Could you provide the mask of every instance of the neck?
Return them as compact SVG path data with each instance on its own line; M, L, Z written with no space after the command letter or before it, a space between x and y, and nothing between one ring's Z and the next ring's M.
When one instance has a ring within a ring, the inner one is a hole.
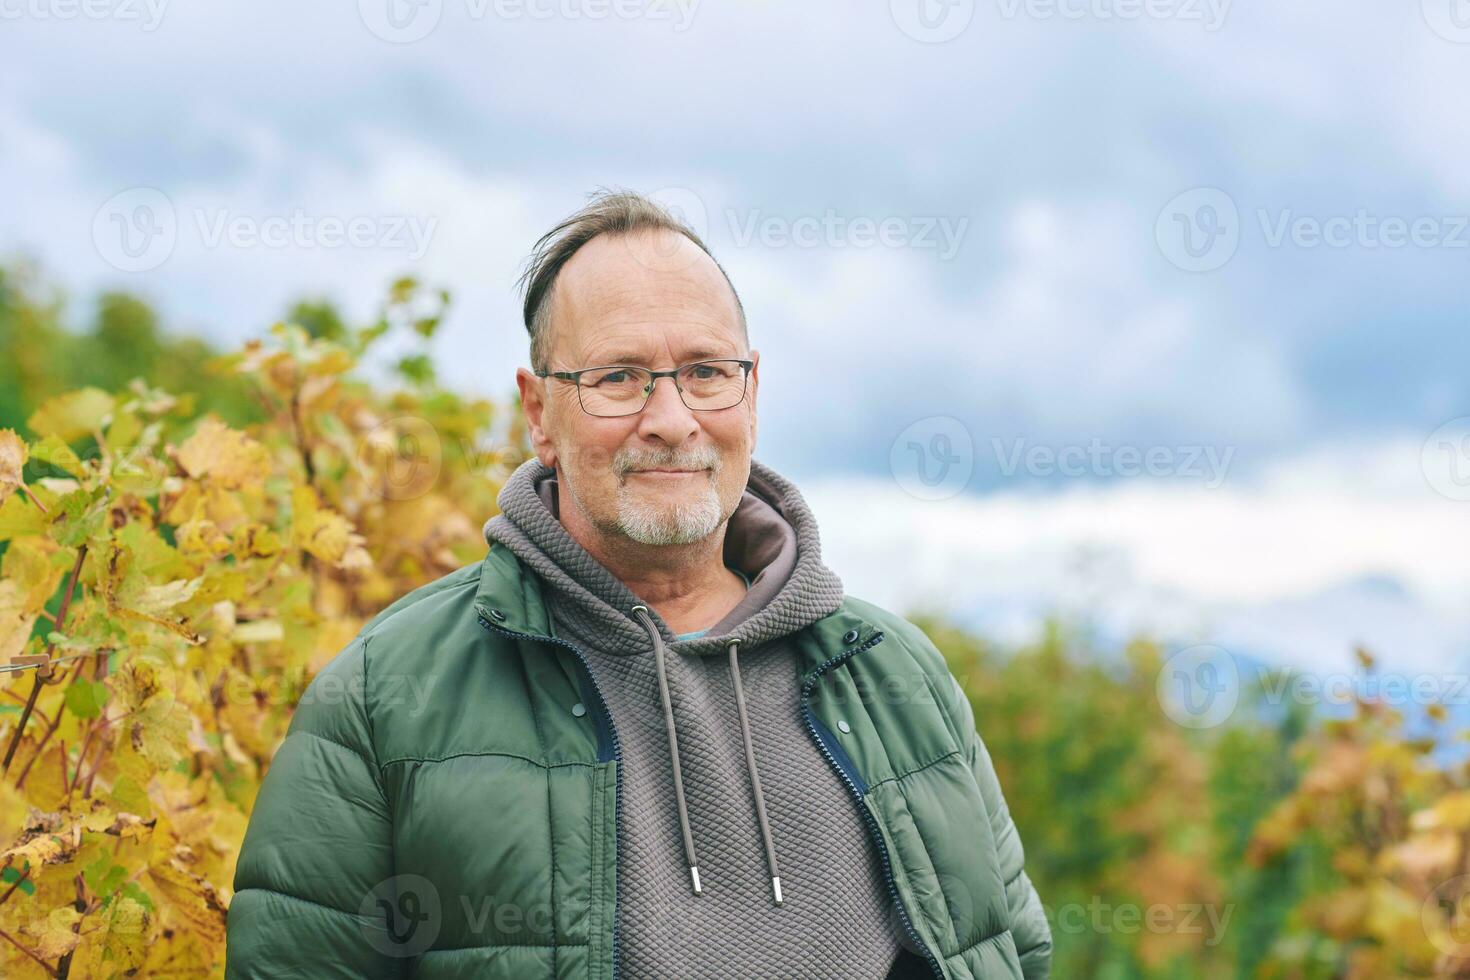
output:
M569 535L663 619L674 633L692 632L718 622L745 594L744 580L724 565L723 555L728 519L720 524L713 533L699 541L677 545L648 545L619 534L605 532L589 522L579 506L564 507L559 485L557 515Z

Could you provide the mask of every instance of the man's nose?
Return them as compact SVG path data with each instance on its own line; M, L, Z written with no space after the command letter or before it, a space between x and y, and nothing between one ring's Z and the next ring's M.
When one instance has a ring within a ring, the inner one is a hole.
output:
M679 444L696 430L698 424L693 413L683 402L673 378L663 377L654 379L652 388L640 416L640 431L646 436L656 436L670 444Z

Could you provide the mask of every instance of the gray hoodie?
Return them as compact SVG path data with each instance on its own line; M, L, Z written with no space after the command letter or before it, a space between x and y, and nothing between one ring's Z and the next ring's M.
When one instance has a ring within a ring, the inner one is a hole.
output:
M812 742L801 715L790 635L837 608L843 596L841 580L822 563L815 519L794 485L754 459L746 492L727 525L723 560L751 582L746 595L724 618L697 638L678 640L663 620L568 534L560 522L556 472L532 458L513 472L497 498L502 512L485 524L485 537L508 548L542 580L555 634L580 648L609 707L622 749L618 868L620 975L630 978L884 978L900 952L898 927L875 851L853 799Z

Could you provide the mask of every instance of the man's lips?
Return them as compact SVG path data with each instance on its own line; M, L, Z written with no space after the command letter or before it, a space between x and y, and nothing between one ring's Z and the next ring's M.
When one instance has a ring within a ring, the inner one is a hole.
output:
M630 471L630 475L634 475L661 478L670 478L690 476L706 472L704 469L685 470L677 469L654 468L652 469Z

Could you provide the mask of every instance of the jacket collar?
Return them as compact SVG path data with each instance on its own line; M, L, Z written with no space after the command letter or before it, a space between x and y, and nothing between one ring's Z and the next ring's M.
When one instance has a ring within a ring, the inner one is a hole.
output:
M526 634L538 640L553 641L546 607L542 599L540 583L535 574L528 572L510 549L497 543L492 545L481 565L480 577L474 600L475 611L482 622L497 628ZM865 645L881 631L878 625L857 613L852 607L846 595L837 609L797 632L797 647L803 659L801 673L805 675L833 657Z

